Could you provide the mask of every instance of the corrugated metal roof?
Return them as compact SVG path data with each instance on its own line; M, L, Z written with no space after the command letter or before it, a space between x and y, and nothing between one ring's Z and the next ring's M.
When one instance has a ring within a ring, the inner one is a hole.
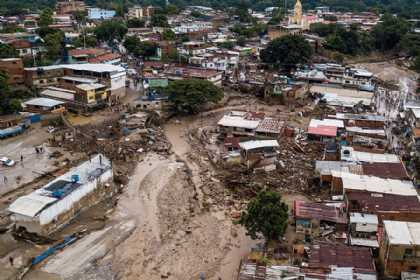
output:
M410 181L395 180L363 175L359 175L350 173L332 171L332 176L336 178L341 178L344 193L346 189L355 190L363 190L371 192L384 193L394 194L397 195L416 196L417 192L412 182Z
M385 220L387 221L383 221L386 233L388 237L390 244L399 245L420 245L420 223L411 222L395 221L391 221Z
M239 145L242 149L247 150L255 149L259 148L270 147L278 147L279 145L277 140L250 140L252 141L248 141L239 143Z
M247 129L251 129L253 130L257 128L260 122L260 120L249 120L244 118L240 116L233 116L225 115L219 120L218 125L228 127L237 127Z
M30 105L31 106L54 107L55 106L64 104L65 102L60 101L53 99L42 97L39 98L34 98L22 103L23 107Z
M394 154L383 154L364 152L359 151L355 151L353 147L346 146L342 146L341 149L341 160L345 161L362 162L368 162L372 163L377 162L382 162L386 163L387 162L400 163L400 160L398 156ZM346 154L345 151L349 151Z
M339 128L344 128L344 123L342 120L332 119L325 119L321 120L317 119L311 119L309 126L310 127L329 126L331 126Z
M377 240L373 239L359 238L357 238L350 236L350 244L353 246L361 246L368 247L379 248L379 244Z
M20 197L11 204L8 209L10 212L17 213L26 216L30 217L34 217L43 209L50 204L54 203L57 199L52 197L46 196L41 196L34 193L28 195Z
M363 223L374 224L378 224L378 219L377 215L372 214L358 213L353 212L355 213L350 213L349 217L350 219L350 223Z

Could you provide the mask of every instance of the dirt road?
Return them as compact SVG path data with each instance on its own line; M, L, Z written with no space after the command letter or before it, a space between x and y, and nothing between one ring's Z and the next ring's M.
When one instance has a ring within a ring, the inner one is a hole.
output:
M245 255L254 242L244 235L244 231L236 225L232 225L230 219L226 217L223 211L214 212L205 210L201 207L203 196L199 194L202 181L202 168L191 160L188 155L191 150L188 142L183 135L189 124L189 120L181 124L171 123L165 126L166 135L173 146L174 156L167 159L152 155L148 157L138 165L128 187L127 195L121 199L115 218L131 217L136 220L138 227L132 235L116 249L113 258L113 269L118 278L125 279L159 279L163 277L169 279L198 279L201 273L208 279L233 279L241 257Z

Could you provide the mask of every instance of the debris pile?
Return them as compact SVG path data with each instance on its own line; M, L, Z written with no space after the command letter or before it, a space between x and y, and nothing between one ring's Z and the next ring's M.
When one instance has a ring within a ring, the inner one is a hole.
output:
M74 137L62 139L58 142L55 137L50 143L54 146L60 146L72 152L90 154L102 153L112 161L120 165L132 168L135 167L131 163L139 160L142 154L152 151L159 154L168 155L171 147L164 134L162 129L159 127L129 129L123 123L116 121L110 121L97 125L86 125L75 128Z
M322 146L315 144L302 142L299 144L292 138L284 138L279 141L280 147L275 170L268 172L261 170L250 170L243 166L239 165L231 166L225 165L220 169L219 178L236 195L240 197L251 197L256 195L262 188L267 187L283 192L294 193L305 192L310 189L313 192L312 186L314 185L311 179L313 177L314 163L315 159L320 158L323 151Z

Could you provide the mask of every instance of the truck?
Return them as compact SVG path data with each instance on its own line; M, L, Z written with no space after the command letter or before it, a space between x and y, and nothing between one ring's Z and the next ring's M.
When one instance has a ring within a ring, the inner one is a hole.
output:
M0 139L3 139L8 137L15 136L22 133L24 130L24 126L20 125L15 126L9 127L5 129L0 129Z

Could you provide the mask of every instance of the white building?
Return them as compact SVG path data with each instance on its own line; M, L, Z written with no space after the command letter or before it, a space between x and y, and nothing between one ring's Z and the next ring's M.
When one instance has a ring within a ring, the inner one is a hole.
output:
M10 205L8 209L11 214L11 219L15 222L17 227L24 227L27 231L43 234L47 234L59 228L69 222L81 209L86 207L94 202L99 202L101 197L100 193L104 193L103 197L112 190L107 188L107 182L111 182L113 178L113 172L111 163L105 156L98 154L89 160L74 168L65 174L53 180L43 187L27 195L19 197Z
M350 231L350 235L349 237L351 246L361 246L374 248L378 248L379 245L376 234L378 230L378 225L379 223L377 215L372 214L358 213L350 213L349 217Z

